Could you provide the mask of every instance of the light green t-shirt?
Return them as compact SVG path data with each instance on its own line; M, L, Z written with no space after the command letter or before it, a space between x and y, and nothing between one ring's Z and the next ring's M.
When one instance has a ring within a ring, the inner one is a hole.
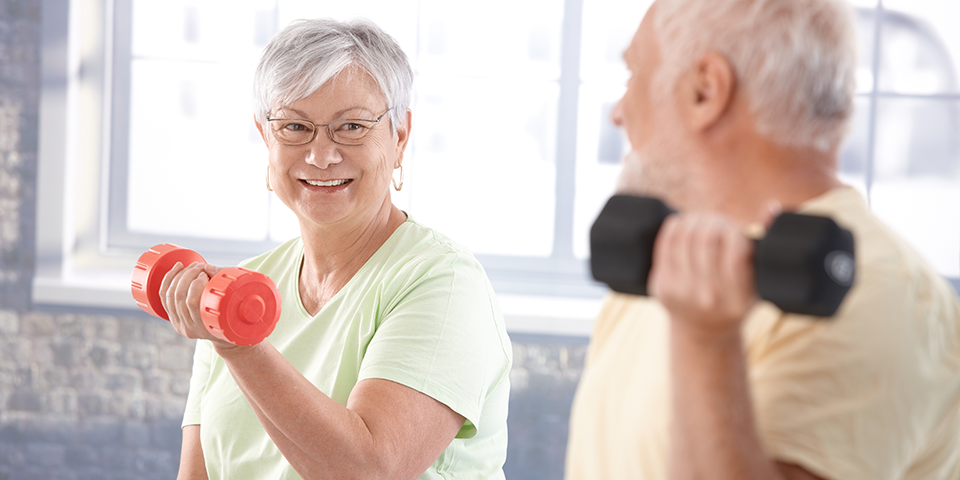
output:
M282 314L274 331L268 338L284 357L320 390L344 406L352 389L360 380L372 378L387 379L415 389L439 401L466 418L465 424L450 445L420 479L503 479L502 467L506 457L509 385L512 351L495 295L481 266L468 251L436 232L408 219L316 316L308 315L299 298L298 279L304 244L298 237L267 253L245 262L243 266L267 274L277 285L282 298ZM183 425L201 425L201 443L210 479L300 479L268 436L223 362L207 341L198 341Z

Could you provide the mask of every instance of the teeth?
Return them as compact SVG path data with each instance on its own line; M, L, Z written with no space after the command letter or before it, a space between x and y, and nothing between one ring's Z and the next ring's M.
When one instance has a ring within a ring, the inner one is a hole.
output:
M334 180L325 182L323 181L317 181L303 180L308 184L313 186L317 186L332 187L341 185L347 183L348 180L344 179Z

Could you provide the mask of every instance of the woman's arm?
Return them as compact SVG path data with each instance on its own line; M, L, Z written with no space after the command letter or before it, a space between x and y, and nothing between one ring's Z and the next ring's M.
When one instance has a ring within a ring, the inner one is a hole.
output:
M204 286L218 270L215 266L196 264L184 268L178 264L166 274L161 285L161 296L172 325L182 336L209 340L225 363L267 432L288 461L303 478L417 478L434 462L455 437L464 422L464 417L427 395L391 381L370 379L360 382L353 388L346 407L329 398L299 372L267 341L251 346L237 346L216 338L207 331L201 319L199 302Z
M208 479L200 441L200 425L188 425L183 427L182 431L183 437L180 463L177 480L206 480Z
M420 392L388 380L372 379L362 381L353 389L346 408L326 396L289 364L271 344L264 342L254 347L243 349L218 349L235 379L271 438L298 473L305 478L417 478L432 464L455 437L465 419L445 405Z

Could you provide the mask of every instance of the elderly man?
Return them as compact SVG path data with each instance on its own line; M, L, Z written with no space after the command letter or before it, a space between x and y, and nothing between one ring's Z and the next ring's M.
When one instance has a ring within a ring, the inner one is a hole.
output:
M632 77L612 119L625 130L634 149L624 163L620 192L658 197L680 212L666 219L656 241L649 283L652 298L611 294L597 318L586 367L574 401L566 469L567 479L956 479L960 477L960 310L954 291L915 252L872 215L861 194L837 180L838 150L853 108L855 56L854 33L849 9L838 0L658 0L646 15L624 56ZM743 232L747 225L768 223L778 209L829 216L854 233L857 255L857 280L832 319L787 314L757 299L751 262L753 244Z

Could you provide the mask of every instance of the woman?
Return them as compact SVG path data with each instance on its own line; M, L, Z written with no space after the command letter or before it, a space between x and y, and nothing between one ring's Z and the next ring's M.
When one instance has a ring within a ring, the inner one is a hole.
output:
M279 479L296 478L503 478L511 348L491 287L480 265L466 250L414 220L391 203L390 186L401 189L403 153L409 139L412 72L403 52L392 38L370 22L298 21L276 35L263 53L255 78L257 102L256 124L269 151L266 185L298 216L301 236L243 264L273 278L283 299L281 317L273 333L260 344L243 347L221 341L206 330L199 316L199 292L218 268L207 265L178 266L165 276L161 289L164 306L175 329L186 337L208 340L198 342L183 429L183 446L179 478ZM400 184L393 181L393 169L400 169Z

